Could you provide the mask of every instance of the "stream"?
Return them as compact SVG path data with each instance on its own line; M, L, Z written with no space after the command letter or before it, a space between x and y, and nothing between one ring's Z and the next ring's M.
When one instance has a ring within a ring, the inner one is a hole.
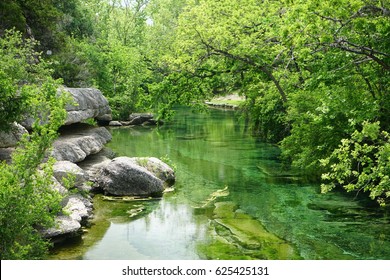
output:
M107 146L119 156L152 156L160 158L175 167L177 180L173 191L165 194L161 199L128 202L106 201L102 195L94 196L95 217L92 226L80 239L56 248L52 251L50 259L136 259L179 260L198 259L390 259L390 216L388 210L378 208L375 203L366 198L340 192L321 194L319 184L314 184L285 171L278 160L279 151L278 147L260 141L245 130L244 125L235 112L211 109L208 113L195 113L185 108L179 108L173 120L160 127L132 127L110 128L113 138Z

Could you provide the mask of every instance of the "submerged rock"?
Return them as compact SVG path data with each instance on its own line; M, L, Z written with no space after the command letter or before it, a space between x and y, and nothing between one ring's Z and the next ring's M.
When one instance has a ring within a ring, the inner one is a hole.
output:
M261 223L240 209L234 202L228 201L214 203L215 207L210 225L210 231L214 240L210 243L200 245L200 249L205 258L219 259L301 259L297 253L295 248L286 241L267 231Z
M145 168L136 164L133 159L126 157L118 157L102 167L99 171L96 180L97 186L105 191L105 193L117 196L161 196L164 190L164 186L163 181L158 178Z

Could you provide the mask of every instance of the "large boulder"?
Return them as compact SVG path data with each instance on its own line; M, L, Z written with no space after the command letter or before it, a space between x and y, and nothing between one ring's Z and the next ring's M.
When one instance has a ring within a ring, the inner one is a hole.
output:
M127 124L125 125L155 125L159 123L158 121L154 119L154 115L150 113L133 113L129 115L129 121L125 123Z
M15 147L17 144L21 139L23 135L23 134L28 133L26 129L18 123L14 122L11 126L9 131L5 132L6 131L0 131L0 148L4 148Z
M69 161L58 161L54 164L53 169L53 174L56 180L59 182L63 185L64 185L64 179L73 179L73 186L70 187L75 187L81 191L85 191L87 192L91 190L91 186L89 185L87 181L89 178L88 174L81 168L77 165L76 164Z
M107 99L103 95L100 90L92 88L64 88L64 91L68 92L72 97L74 102L67 105L66 108L68 114L67 116L66 125L81 122L90 118L93 118L99 121L106 121L108 122L112 120L111 110L108 103Z
M0 148L0 161L4 161L9 164L10 164L12 160L12 154L15 150L15 148L11 147L9 148Z
M150 172L169 186L173 185L175 181L175 172L170 166L159 159L154 157L134 157L129 159L139 166L146 168L149 172Z
M62 215L55 218L55 226L51 228L42 230L41 234L45 238L49 239L54 243L59 243L64 241L70 238L73 238L81 235L82 233L81 223L71 217L66 215Z
M90 198L85 197L80 194L72 194L72 195L65 197L62 203L64 204L63 210L67 213L69 213L69 217L70 217L78 222L82 225L87 225L88 221L92 216L93 206Z
M112 136L106 128L102 127L93 127L88 125L82 124L77 124L79 125L74 125L69 128L63 128L60 137L54 142L53 147L52 156L59 161L69 161L74 163L82 161L88 156L92 154L95 154L102 150L105 144L111 140Z
M145 168L138 165L131 158L125 157L118 157L102 167L98 173L96 180L97 185L104 190L106 194L118 196L161 196L164 190L164 182L158 178Z
M106 147L99 152L99 153L92 155L88 156L84 161L78 163L77 165L81 168L82 168L89 178L89 181L94 182L96 181L97 175L102 167L103 167L109 163L115 157L115 153L111 150Z

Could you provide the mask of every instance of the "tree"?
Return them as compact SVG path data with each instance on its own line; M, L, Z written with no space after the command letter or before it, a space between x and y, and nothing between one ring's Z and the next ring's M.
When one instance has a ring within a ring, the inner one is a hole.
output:
M325 193L341 185L346 191L350 192L354 191L358 193L362 191L369 193L370 198L377 200L380 205L385 206L390 196L390 137L388 131L381 131L379 122L371 123L366 121L362 125L362 130L353 132L349 139L342 139L341 144L332 153L328 158L321 160L321 164L329 167L329 172L322 175L324 182L321 186L322 192Z
M302 87L291 96L289 107L289 121L292 125L291 135L282 141L282 147L285 156L291 159L293 164L301 168L321 173L322 169L319 163L319 159L329 156L337 147L342 139L349 137L366 120L374 121L378 118L384 130L389 130L389 122L388 118L389 106L387 99L389 81L385 64L388 60L388 47L389 22L386 13L373 13L361 14L367 8L375 10L375 4L381 5L379 1L371 1L371 5L363 1L341 1L329 3L319 3L315 1L304 1L294 3L287 12L289 21L284 30L286 38L291 38L289 43L294 50L297 63L300 67L304 82ZM362 52L352 51L352 44ZM376 7L380 10L387 11L383 5Z
M248 98L247 110L253 112L253 104L260 104L266 100L271 100L274 108L270 110L257 111L251 115L254 123L263 123L262 129L264 138L280 139L287 131L283 115L287 105L286 85L288 81L278 70L287 63L286 49L280 42L277 28L281 14L279 2L275 1L264 3L257 1L247 0L243 1L187 1L184 10L179 16L171 53L167 52L161 61L162 69L171 76L167 79L174 84L170 91L164 90L170 94L170 103L193 100L203 100L215 94L234 92L239 92ZM279 110L283 111L272 124L266 121L273 119L274 113ZM271 133L272 128L279 132ZM160 91L159 98L164 94ZM175 92L171 91L176 88Z
M27 110L31 96L30 92L19 90L23 84L38 84L45 80L50 73L44 62L40 63L35 63L41 59L39 53L34 50L38 42L31 39L23 39L21 33L14 30L5 31L5 35L0 38L0 86L0 117L2 121L0 125L0 130L8 130L11 124L16 121L20 121L24 116Z
M181 62L192 63L188 70L198 71L202 74L213 74L212 69L202 66L207 66L208 58L217 63L213 67L222 66L223 70L231 70L231 74L240 75L251 70L264 75L264 79L273 84L280 95L282 102L287 102L287 96L279 80L275 77L273 64L279 59L283 49L278 40L276 29L272 26L277 25L279 16L278 3L272 1L263 5L257 1L248 0L244 1L220 1L214 2L200 1L181 15L177 41L177 50L181 58ZM226 69L229 65L233 69Z
M54 218L61 210L60 202L62 198L58 192L53 189L52 172L53 159L46 159L49 148L56 137L58 128L63 124L66 117L65 105L67 98L63 95L58 94L59 82L52 79L44 64L34 50L30 40L23 42L19 32L7 32L6 36L0 39L0 61L6 63L0 72L0 89L3 94L0 105L2 115L8 117L8 123L17 119L26 109L36 119L31 134L25 134L12 156L12 164L0 162L0 259L36 259L43 258L48 250L49 242L43 239L40 233L41 228L53 226ZM16 59L12 64L11 58ZM43 70L37 72L31 70Z
M364 128L366 122L377 123L384 134L389 130L389 61L389 41L390 27L388 2L359 0L349 1L257 1L253 0L237 1L186 1L185 8L179 17L171 52L167 52L159 67L165 75L160 83L156 86L157 100L169 105L179 102L201 101L215 94L237 92L247 97L245 109L251 118L253 127L263 139L281 143L284 159L304 171L318 176L323 172L328 179L338 180L339 174L327 164L320 165L320 159L335 159L335 153L345 141L356 142L353 135ZM372 150L364 150L365 154L379 163L380 155ZM373 144L376 150L387 149L384 139L380 144ZM383 198L383 193L376 188L377 193Z

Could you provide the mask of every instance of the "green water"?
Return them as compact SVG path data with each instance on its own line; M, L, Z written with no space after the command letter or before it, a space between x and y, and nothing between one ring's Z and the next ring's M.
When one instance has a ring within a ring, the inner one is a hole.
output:
M173 121L159 128L112 128L113 141L108 146L120 156L152 156L164 158L175 165L177 178L174 191L166 194L161 200L130 202L116 202L104 201L101 196L95 196L95 223L78 242L70 244L53 252L52 258L59 259L256 259L390 259L390 219L388 211L377 208L363 197L359 198L342 193L320 194L318 185L308 183L282 170L277 159L279 151L277 147L263 143L246 132L241 122L229 111L211 110L209 114L194 113L181 108Z

